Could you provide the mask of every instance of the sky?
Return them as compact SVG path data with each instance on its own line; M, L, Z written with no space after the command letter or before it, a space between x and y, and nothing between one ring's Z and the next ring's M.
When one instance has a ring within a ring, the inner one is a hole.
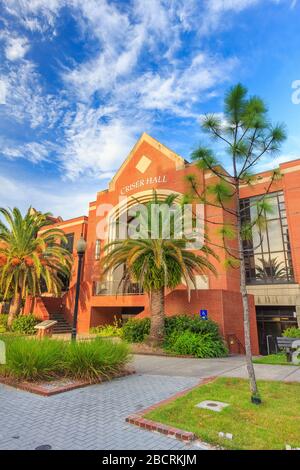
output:
M26 209L30 206L67 218L87 214L89 201L95 200L96 192L107 187L109 181L122 163L142 132L146 132L188 160L192 151L204 141L199 122L204 113L221 113L224 93L237 82L243 83L252 95L259 95L266 101L272 121L286 123L288 138L277 157L271 161L263 161L258 170L267 169L281 162L300 158L300 1L294 0L0 0L0 206Z

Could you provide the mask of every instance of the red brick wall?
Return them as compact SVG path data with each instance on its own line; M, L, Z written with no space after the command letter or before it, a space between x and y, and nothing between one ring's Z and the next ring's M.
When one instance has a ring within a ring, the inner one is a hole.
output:
M218 323L222 336L227 340L228 335L235 335L243 346L245 345L244 340L243 311L241 294L238 292L222 290L206 290L192 291L190 302L188 300L186 291L180 290L176 290L170 293L166 297L166 314L169 316L182 314L199 315L200 309L208 309L208 318ZM253 354L259 354L255 308L253 295L249 295L250 322L252 350ZM232 353L237 353L239 349L237 344L233 344L230 349ZM149 309L146 310L137 316L141 318L149 315Z
M185 193L188 188L186 175L196 174L199 184L199 190L215 181L216 178L205 175L192 164L178 167L174 158L159 144L151 143L151 139L144 139L134 150L110 188L97 194L96 201L90 204L89 217L80 217L55 224L67 233L74 233L74 263L69 291L63 298L65 314L70 322L73 314L77 268L76 243L82 232L88 241L84 264L79 309L78 326L79 332L87 332L91 326L101 321L107 322L112 320L112 311L116 311L123 306L145 306L144 316L149 312L147 296L101 297L93 296L92 287L94 281L99 279L100 273L99 263L95 259L96 228L98 223L102 218L95 213L99 204L117 204L123 188L140 179L165 175L166 181L160 184L153 184L129 190L127 197L141 191L155 189L164 189L181 193ZM226 269L224 263L226 256L223 249L216 245L222 245L222 241L217 233L219 227L208 222L223 222L229 218L221 209L206 205L205 210L205 218L208 223L211 246L219 257L219 261L211 259L219 275L208 273L209 289L192 293L192 300L188 302L186 291L179 289L167 295L166 302L167 315L184 313L197 314L200 308L207 308L212 319L218 322L223 335L234 334L243 342L243 324L241 299L239 291L239 269ZM300 169L292 169L300 165L300 160L280 165L284 175L281 180L273 184L272 191L284 190L291 241L293 263L297 282L300 282L300 213L299 209L300 193ZM264 193L268 183L262 180L271 176L269 171L261 174L262 182L249 187L241 187L241 197L249 197ZM251 311L251 330L253 351L258 353L254 302L250 297ZM151 159L151 164L143 175L135 167L144 154ZM36 307L40 315L46 315L42 305L37 300ZM232 240L232 247L236 248L236 241ZM102 254L105 241L102 241Z
M90 327L101 325L111 324L116 320L114 319L121 320L122 316L121 314L122 308L114 307L108 308L110 307L103 307L105 308L97 307L92 307L91 312L91 318Z
M49 312L46 307L44 303L42 298L38 297L33 298L29 297L27 297L24 307L23 311L24 315L32 314L36 317L40 319L41 321L49 319Z
M300 170L285 174L283 180L283 186L289 231L292 259L295 279L297 283L300 283L300 229L299 231L300 223Z
M296 283L300 283L300 233L299 229L300 223L300 210L299 206L300 202L300 160L296 160L279 165L282 176L278 181L274 182L269 192L279 191L283 190L284 194L290 241L293 266ZM268 186L268 181L264 181L249 187L241 187L241 198L256 196L264 194ZM270 177L271 173L269 172L264 172L259 175L264 179Z

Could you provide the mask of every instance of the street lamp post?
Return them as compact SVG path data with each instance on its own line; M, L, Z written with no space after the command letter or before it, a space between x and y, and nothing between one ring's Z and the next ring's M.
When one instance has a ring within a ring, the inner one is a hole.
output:
M75 302L73 320L72 332L71 337L72 341L76 341L77 331L78 309L79 298L81 282L81 275L83 258L85 253L87 244L83 237L82 233L81 236L77 243L78 265L77 278L76 289Z

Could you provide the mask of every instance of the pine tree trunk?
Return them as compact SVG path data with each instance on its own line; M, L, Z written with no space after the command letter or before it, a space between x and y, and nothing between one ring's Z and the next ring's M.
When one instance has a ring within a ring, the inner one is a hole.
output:
M250 320L249 309L248 296L246 286L246 275L244 258L243 253L243 242L241 236L241 221L239 216L238 219L238 242L240 257L240 290L242 297L243 308L244 330L245 349L246 355L246 363L248 375L249 376L250 388L252 396L258 396L258 390L256 380L255 372L252 360L251 344L250 327Z
M150 300L151 318L150 334L147 340L147 343L152 346L161 346L164 340L165 326L165 309L164 288L162 288L151 292Z
M8 318L8 327L11 327L13 321L20 312L21 308L21 300L22 302L21 293L19 292L17 292L14 296L10 305L9 313Z

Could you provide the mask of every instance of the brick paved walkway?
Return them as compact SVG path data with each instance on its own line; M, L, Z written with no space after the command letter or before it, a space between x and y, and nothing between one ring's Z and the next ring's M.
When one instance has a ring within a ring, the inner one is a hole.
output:
M199 379L191 377L168 377L160 375L142 375L138 374L99 385L95 385L50 397L43 397L14 389L0 384L0 449L34 449L39 446L49 444L54 449L100 449L104 450L125 449L160 449L164 450L173 449L187 449L191 447L176 440L154 433L142 430L125 423L125 417L140 409L145 408L199 382Z

